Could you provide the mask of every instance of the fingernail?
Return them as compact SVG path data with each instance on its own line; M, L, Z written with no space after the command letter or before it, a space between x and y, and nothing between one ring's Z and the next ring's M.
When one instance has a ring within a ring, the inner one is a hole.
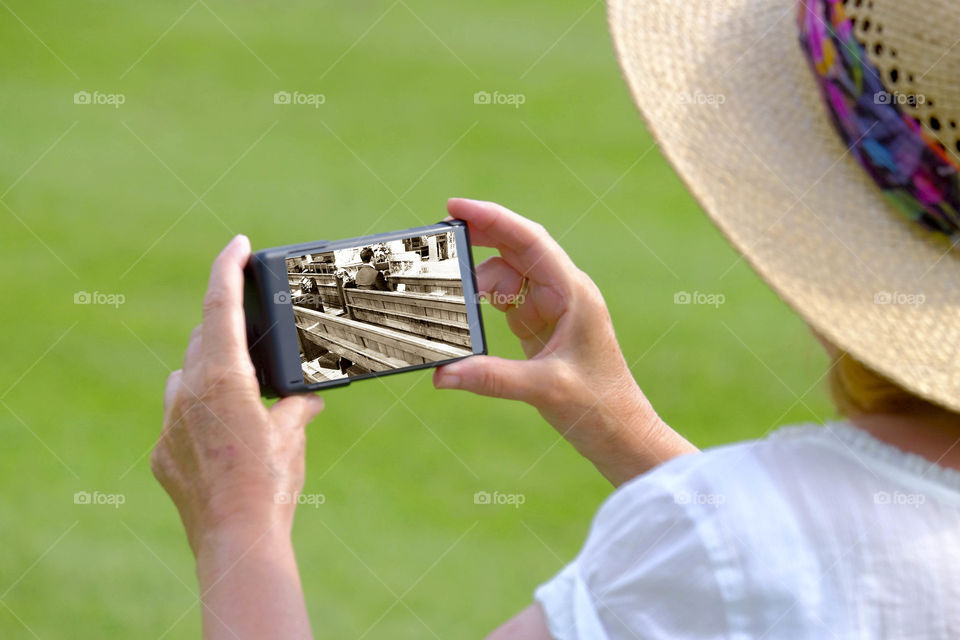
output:
M311 409L318 411L323 409L325 405L323 398L319 396L311 396L309 399L310 404L312 405Z
M453 374L445 374L437 377L436 388L458 388L460 384L460 377Z

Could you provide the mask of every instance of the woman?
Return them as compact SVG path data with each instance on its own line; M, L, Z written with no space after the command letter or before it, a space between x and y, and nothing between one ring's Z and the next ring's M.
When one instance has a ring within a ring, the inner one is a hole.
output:
M783 429L766 439L700 452L660 420L630 375L598 289L540 226L492 203L455 199L447 205L452 216L467 221L476 244L497 247L501 255L478 266L479 287L501 302L524 290L529 294L502 309L528 360L474 357L436 370L435 385L529 402L618 488L597 515L583 550L565 570L535 591L535 603L492 634L490 638L947 638L960 636L960 381L956 362L960 339L957 239L960 94L953 89L960 66L960 6L945 0L905 3L889 0L664 0L611 0L610 24L626 79L660 146L717 224L762 276L807 320L832 357L831 386L846 422ZM246 350L242 314L242 270L250 244L238 236L214 262L201 325L190 338L183 369L168 380L163 433L151 460L154 471L177 505L196 556L207 637L311 638L290 539L294 505L273 496L298 491L303 483L304 425L323 408L317 397L290 397L264 409Z

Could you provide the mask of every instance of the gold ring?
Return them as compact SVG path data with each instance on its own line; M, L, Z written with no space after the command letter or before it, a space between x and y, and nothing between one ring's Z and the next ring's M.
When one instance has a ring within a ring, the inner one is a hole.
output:
M525 300L525 298L529 289L529 281L527 277L523 276L521 285L520 289L514 298L514 301L512 305L514 309L518 308Z

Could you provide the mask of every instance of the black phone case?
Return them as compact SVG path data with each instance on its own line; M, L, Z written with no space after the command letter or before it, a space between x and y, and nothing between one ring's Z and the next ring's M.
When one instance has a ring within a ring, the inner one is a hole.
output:
M369 373L365 375L309 385L304 382L301 372L295 380L291 374L295 369L300 373L300 359L286 264L288 257L392 240L410 236L425 235L455 226L463 236L466 246L458 248L465 303L474 309L468 316L473 355L487 354L487 349L477 293L476 277L467 227L462 221L454 220L406 230L365 236L332 242L324 240L265 249L252 254L245 269L244 307L248 347L263 397L277 397L344 386L352 381L439 366L463 358L458 358ZM463 273L466 265L469 273Z

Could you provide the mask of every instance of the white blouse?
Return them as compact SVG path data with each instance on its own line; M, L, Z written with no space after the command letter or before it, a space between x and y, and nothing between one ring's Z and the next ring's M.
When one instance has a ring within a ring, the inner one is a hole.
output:
M674 459L620 487L597 512L586 542L576 559L534 594L546 613L550 632L556 640L602 640L702 638L761 639L960 638L960 472L941 467L882 442L846 423L831 423L824 427L810 425L781 429L765 439L726 446Z

